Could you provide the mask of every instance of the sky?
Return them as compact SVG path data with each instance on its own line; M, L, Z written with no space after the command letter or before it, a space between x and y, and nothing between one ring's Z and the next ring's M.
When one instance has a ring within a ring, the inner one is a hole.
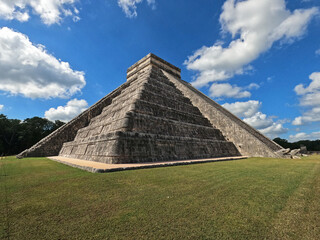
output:
M9 118L24 119L36 116L67 122L125 82L127 68L151 52L180 68L182 78L261 132L271 138L280 137L291 141L320 139L320 0L203 0L199 1L181 0L0 0L0 114L4 114Z

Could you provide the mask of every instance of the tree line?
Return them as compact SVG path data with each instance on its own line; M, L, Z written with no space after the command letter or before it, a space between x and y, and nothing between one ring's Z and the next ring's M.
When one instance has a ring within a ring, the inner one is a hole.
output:
M38 117L28 118L22 121L18 119L8 119L6 115L0 114L0 156L5 155L15 155L30 147L57 129L65 123L58 120L54 122L50 121L47 119Z
M298 149L303 146L305 146L307 149L307 151L320 151L320 140L313 140L315 141L307 140L303 140L295 142L292 143L287 141L286 139L276 138L273 141L277 143L284 148L297 149Z
M6 115L0 114L0 156L4 155L16 155L24 150L29 148L42 139L63 125L64 125L64 122L57 120L53 122L47 119L38 117L28 118L22 121L18 119L8 119ZM320 140L311 141L309 140L304 140L292 143L287 141L286 139L276 138L275 137L274 141L284 148L297 149L302 146L306 146L308 151L320 151Z

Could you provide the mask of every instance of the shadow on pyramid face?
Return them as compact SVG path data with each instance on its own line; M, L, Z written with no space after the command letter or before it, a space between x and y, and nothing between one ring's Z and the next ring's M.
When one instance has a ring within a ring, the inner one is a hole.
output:
M122 85L83 113L31 148L20 154L21 157L30 156L40 156L57 155L67 157L107 163L132 163L225 157L246 155L276 157L275 151L282 148L252 128L184 81L180 77L180 69L152 54L149 54L127 70L127 82Z

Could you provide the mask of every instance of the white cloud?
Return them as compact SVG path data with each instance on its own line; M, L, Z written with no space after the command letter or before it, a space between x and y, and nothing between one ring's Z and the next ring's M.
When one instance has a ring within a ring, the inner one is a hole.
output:
M0 104L0 111L4 108L4 107L5 106Z
M313 122L319 122L320 120L320 72L313 72L309 77L311 81L311 82L308 86L304 87L303 83L298 85L294 88L294 90L299 97L300 95L300 105L307 109L303 114L302 116L296 117L292 123L294 125L304 125Z
M251 90L252 89L258 89L261 87L259 85L255 83L251 83L251 84L247 86L247 89Z
M31 12L36 15L39 15L43 23L50 25L60 23L62 19L62 16L73 16L77 19L80 18L76 15L80 13L79 12L74 5L77 0L0 0L0 18L7 20L11 20L15 19L22 22L28 21L30 17L29 13L31 9Z
M74 22L77 22L81 20L82 19L78 16L75 16L72 18Z
M266 128L262 129L260 129L260 132L264 134L270 138L273 139L279 136L280 135L288 132L288 129L283 127L284 126L280 123L273 123L272 125Z
M315 140L320 139L320 132L315 132L307 134L307 133L302 132L300 133L299 133L295 135L290 135L289 137L289 141L293 142L303 140Z
M248 0L244 1L228 0L223 4L223 10L220 16L220 21L223 32L231 34L234 39L227 47L223 47L223 43L219 42L210 47L204 46L197 51L185 61L188 69L198 71L199 74L193 85L197 87L201 87L206 85L211 82L224 80L232 77L236 74L242 74L246 72L246 67L262 53L271 48L274 42L281 40L284 42L291 42L300 37L306 32L307 25L313 17L319 13L318 8L302 9L296 10L292 12L286 9L285 0Z
M153 8L151 9L155 9L156 6L155 1L156 0L147 0L148 5L149 5Z
M320 55L320 49L319 49L315 51L315 53L316 55Z
M272 126L273 122L273 119L271 117L267 117L267 115L260 112L256 112L252 117L248 118L244 118L243 120L247 123L253 127L257 129L264 129L269 127Z
M320 72L313 72L309 77L311 81L311 83L306 87L303 86L303 84L300 84L295 87L294 90L298 96L299 95L302 96L301 103L301 105L306 106L310 106L317 105L320 101L318 101L320 98L316 98L320 95Z
M118 4L120 8L121 7L123 11L126 15L127 17L132 18L136 17L137 15L137 10L136 12L137 6L135 6L143 1L144 0L118 0ZM148 5L151 6L152 9L155 9L155 0L147 0Z
M244 118L243 120L247 123L253 127L257 129L262 133L269 137L269 138L273 138L277 137L282 134L288 132L288 129L284 127L281 121L274 122L272 117L268 117L267 115L260 112L257 112L256 114L249 118Z
M261 102L252 100L248 100L250 101L244 102L226 103L222 105L225 108L231 112L239 117L244 117L249 118L256 114L261 106Z
M88 103L84 100L73 99L68 102L66 106L60 106L56 108L51 108L47 111L45 113L45 118L46 118L52 121L59 120L64 122L68 122L69 121L87 109L88 105Z
M244 102L226 103L221 105L231 112L241 118L248 124L253 127L257 129L264 134L271 138L276 137L288 131L289 130L283 127L283 121L273 121L273 117L269 117L265 114L259 111L262 103L258 101L250 100L251 101Z
M304 125L314 122L320 122L320 107L315 107L310 110L305 112L304 112L302 116L297 117L293 120L292 124L297 126Z
M243 98L250 97L251 93L246 90L251 90L260 88L260 86L259 85L255 83L251 83L250 85L244 87L240 87L236 85L232 85L228 83L213 83L210 88L209 91L211 97L216 98Z
M57 97L64 98L69 97L78 92L85 86L84 72L72 70L68 62L64 62L47 53L44 46L32 44L26 35L12 30L6 27L0 28L0 90L14 94L12 95L21 94L26 97L33 98L50 98Z
M239 87L235 85L232 85L228 83L219 84L217 83L213 83L210 88L209 90L210 94L211 97L218 98L224 97L233 98L244 98L252 96L250 95L252 94L248 91L244 91L243 88Z
M118 0L118 4L122 9L124 13L125 13L127 17L132 18L137 16L136 5L137 4L142 2L142 0Z

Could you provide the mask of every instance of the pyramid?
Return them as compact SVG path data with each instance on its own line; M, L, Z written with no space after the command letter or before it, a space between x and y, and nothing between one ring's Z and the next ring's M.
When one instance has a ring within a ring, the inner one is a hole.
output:
M54 132L29 149L21 153L17 157L52 156L57 155L65 157L81 159L106 163L130 163L163 161L237 156L245 155L250 156L278 157L277 153L281 147L251 127L206 96L181 79L180 74L181 70L153 54L149 54L127 70L127 82L123 84L77 117Z

